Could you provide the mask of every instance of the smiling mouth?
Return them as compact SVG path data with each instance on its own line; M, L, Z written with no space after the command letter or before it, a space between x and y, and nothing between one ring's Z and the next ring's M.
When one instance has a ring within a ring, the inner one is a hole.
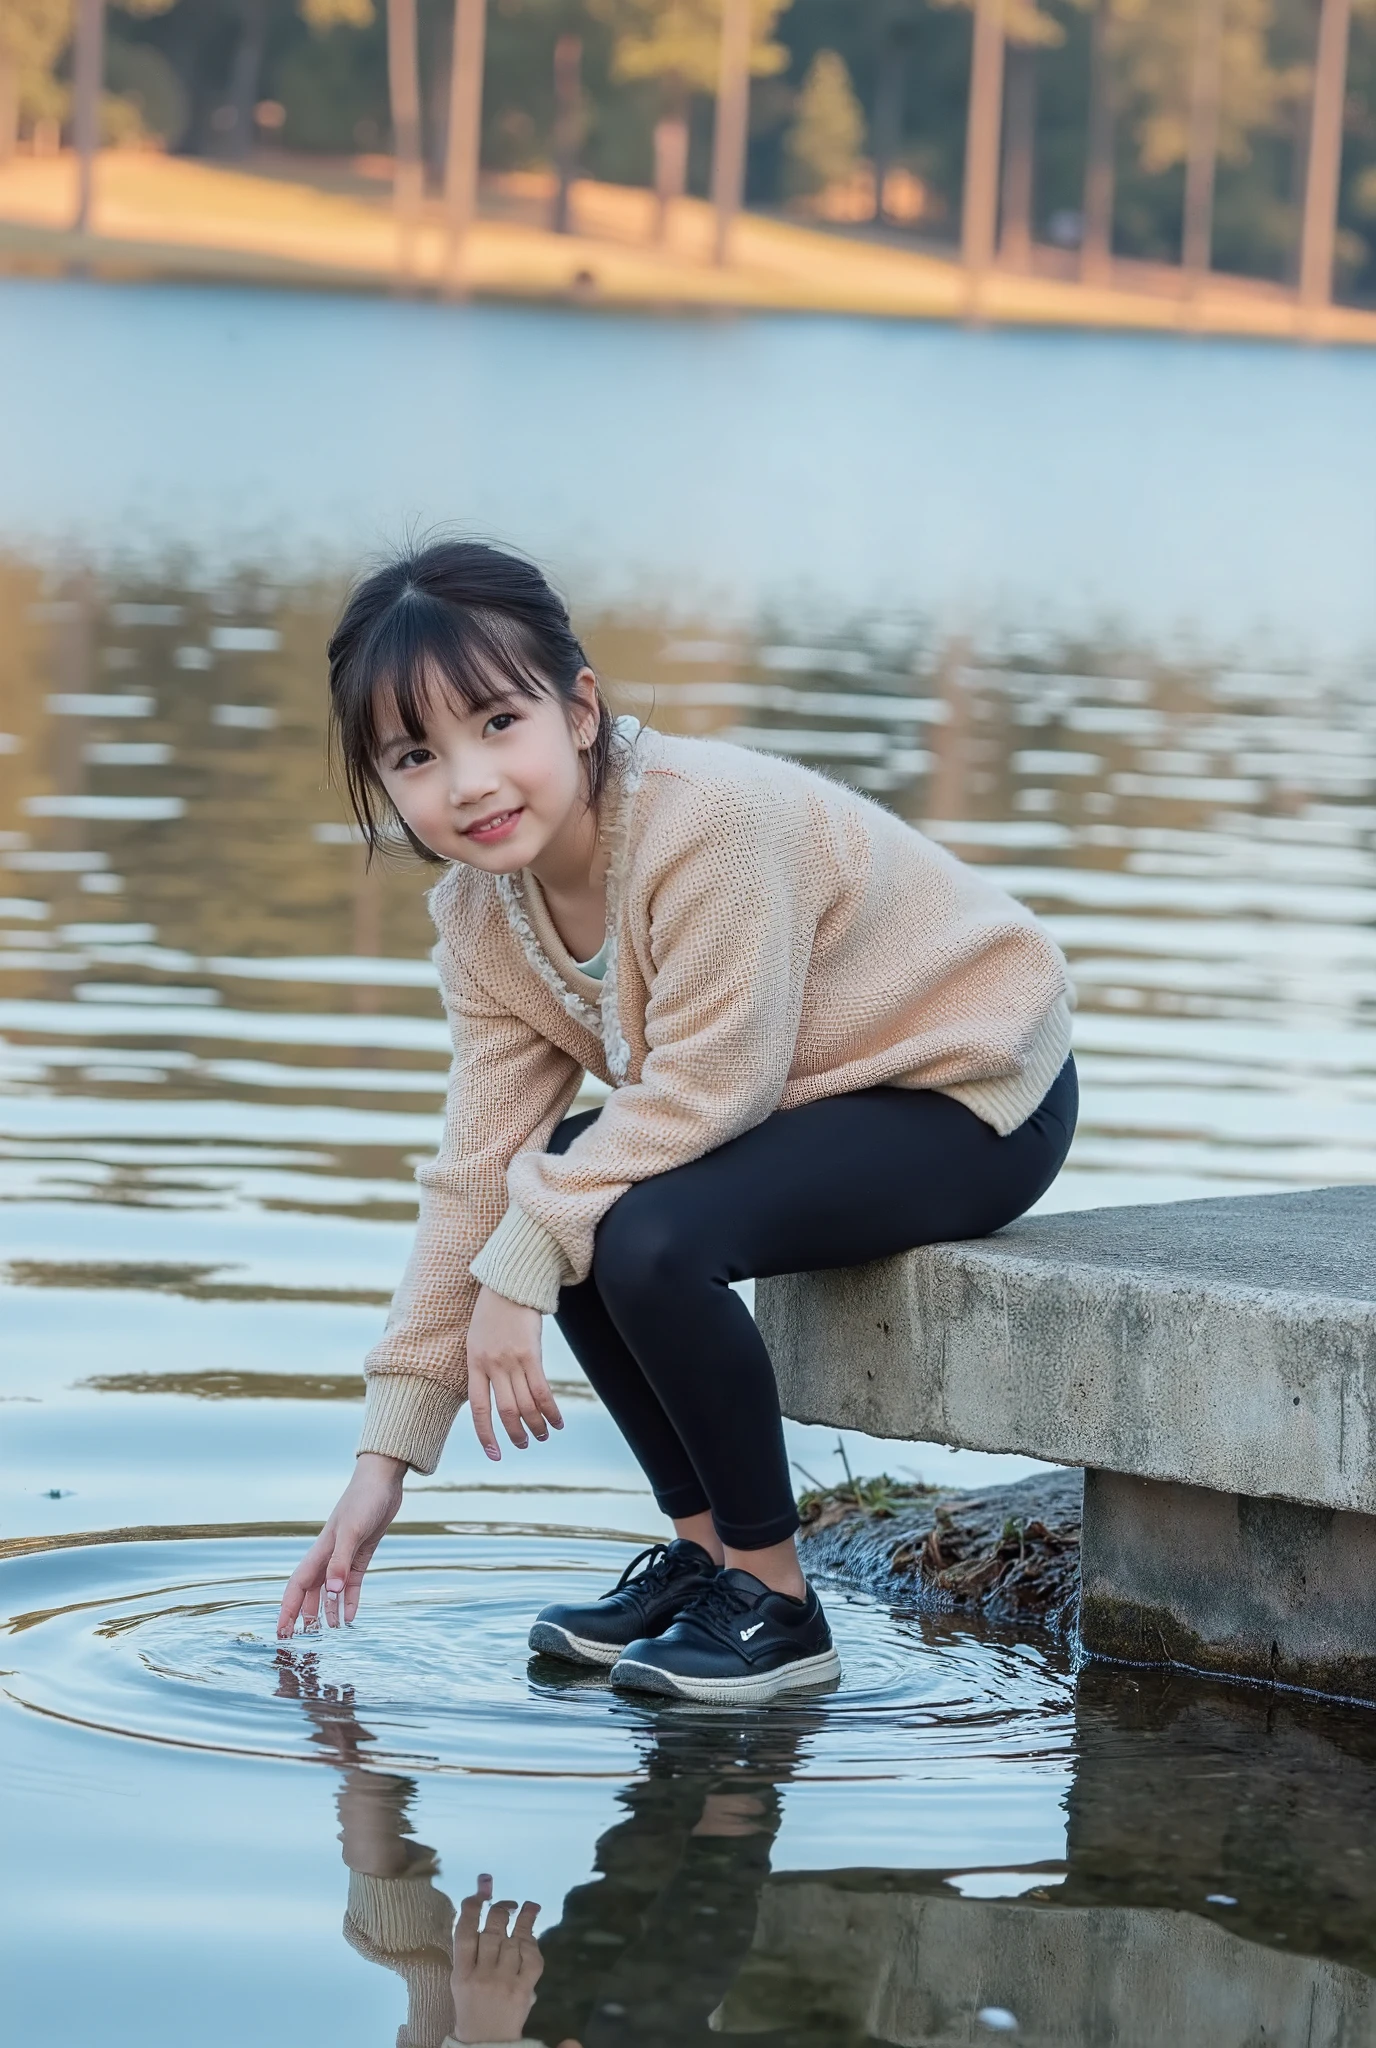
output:
M466 828L463 835L480 843L490 843L503 838L515 829L523 814L523 809L519 807L494 814Z

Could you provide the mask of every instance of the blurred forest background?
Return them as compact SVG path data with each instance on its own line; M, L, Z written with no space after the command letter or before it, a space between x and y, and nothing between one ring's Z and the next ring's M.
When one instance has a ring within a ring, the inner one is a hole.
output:
M1286 285L1297 283L1322 0L1005 0L1000 253L1005 261L1030 245L1074 257L1095 235L1120 258L1188 265L1190 160L1204 153L1212 182L1208 267ZM967 0L755 0L745 202L933 250L959 241L971 101L972 7ZM419 53L421 151L432 191L444 179L454 1L275 0L120 0L108 10L102 140L213 160L260 160L273 153L356 162L393 151L387 14L414 11ZM487 174L553 170L565 191L572 176L702 194L709 187L722 0L489 0L482 104L482 165ZM59 150L69 138L74 0L0 0L0 156ZM1351 0L1333 281L1342 298L1376 301L1376 0Z

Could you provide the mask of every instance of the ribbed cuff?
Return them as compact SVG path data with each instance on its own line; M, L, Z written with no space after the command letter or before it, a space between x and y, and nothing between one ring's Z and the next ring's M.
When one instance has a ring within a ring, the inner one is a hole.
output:
M350 1874L347 1916L374 1949L393 1957L419 1954L425 1950L449 1947L454 1916L451 1901L436 1889L429 1876L384 1878L353 1870Z
M423 1375L381 1373L369 1375L359 1452L374 1452L400 1459L422 1474L434 1473L450 1430L464 1399L453 1389Z
M468 1269L480 1282L507 1299L552 1314L557 1309L560 1289L571 1276L564 1252L554 1237L513 1202Z

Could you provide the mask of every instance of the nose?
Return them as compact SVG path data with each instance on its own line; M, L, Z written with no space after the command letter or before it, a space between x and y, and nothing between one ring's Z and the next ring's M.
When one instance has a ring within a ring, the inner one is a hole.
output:
M491 797L499 785L500 777L495 765L482 749L471 746L458 746L449 755L449 801L454 810L465 810Z

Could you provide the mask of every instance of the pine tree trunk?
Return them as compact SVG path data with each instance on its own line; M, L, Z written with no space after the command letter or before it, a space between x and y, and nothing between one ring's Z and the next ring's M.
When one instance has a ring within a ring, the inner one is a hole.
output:
M908 39L903 25L894 19L891 1L881 18L877 52L877 71L871 132L875 190L873 218L878 222L884 218L884 194L887 177L901 146L903 126L908 52Z
M743 202L749 113L750 60L753 13L751 0L723 0L720 60L712 172L712 200L716 213L714 259L719 266L728 261L732 226Z
M567 33L557 39L554 51L554 85L555 107L554 148L557 179L553 224L556 233L570 233L570 191L577 174L584 127L583 95L581 78L582 40L577 34Z
M486 0L455 0L446 162L445 195L447 226L444 284L451 293L460 294L464 287L467 237L476 214L481 150L481 125L486 18Z
M91 231L95 164L99 143L100 109L104 75L105 0L77 0L73 77L73 139L78 162L78 188L75 230L83 235Z
M975 280L988 269L995 257L1004 66L1003 0L975 0L962 214L962 253L964 262Z
M1340 182L1351 0L1323 0L1319 27L1300 262L1300 300L1305 307L1320 308L1331 302Z
M417 10L415 0L387 0L387 59L394 162L393 198L398 227L400 269L405 276L414 272L416 234L423 192Z
M1222 61L1223 0L1198 0L1198 16L1191 84L1189 130L1182 240L1182 268L1197 283L1211 266L1214 199L1219 131Z
M1091 23L1089 113L1083 198L1080 273L1083 282L1102 283L1109 281L1112 267L1112 236L1115 190L1115 108L1112 60L1112 0L1098 0Z
M1037 86L1036 50L1027 46L1015 46L1008 52L1003 172L1001 202L1000 259L1007 268L1024 272L1030 269L1032 244Z
M266 0L241 0L241 30L232 68L228 104L233 117L229 132L229 155L240 160L248 156L253 141L255 118L266 38Z
M678 74L669 74L661 81L661 113L654 130L655 241L662 244L667 241L673 204L686 192L689 137L687 97L684 81Z

